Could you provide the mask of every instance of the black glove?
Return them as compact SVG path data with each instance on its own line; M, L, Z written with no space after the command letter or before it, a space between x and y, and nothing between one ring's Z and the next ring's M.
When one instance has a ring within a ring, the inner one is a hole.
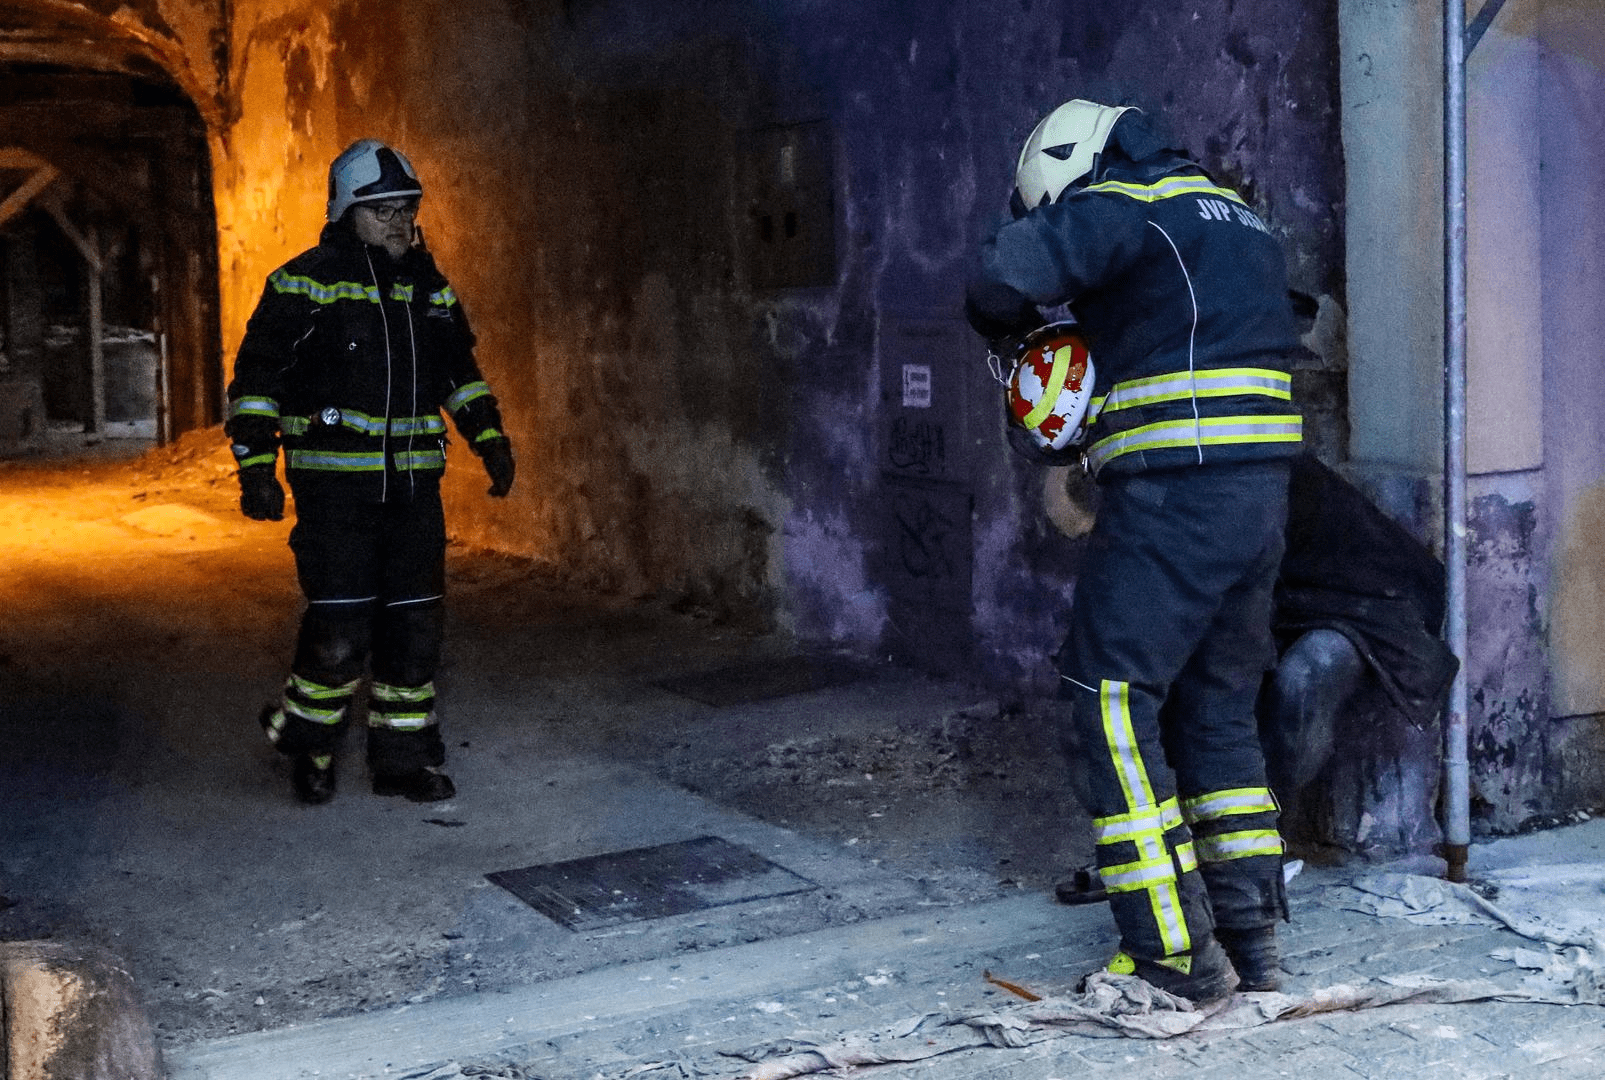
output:
M505 497L513 486L515 475L515 463L508 437L497 436L476 444L476 449L482 459L486 471L492 483L487 493L493 497Z
M258 465L242 469L239 474L241 490L240 504L242 512L250 519L262 521L278 521L284 518L285 495L272 466Z

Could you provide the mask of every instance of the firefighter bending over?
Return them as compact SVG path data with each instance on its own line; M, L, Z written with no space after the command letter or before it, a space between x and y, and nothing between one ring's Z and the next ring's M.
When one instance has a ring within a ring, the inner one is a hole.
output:
M439 767L445 762L432 685L442 648L445 536L439 481L445 467L446 411L491 478L490 495L506 496L514 480L514 461L496 403L473 358L474 338L452 288L436 267L414 224L423 188L406 156L371 138L352 144L329 167L327 219L317 245L270 274L237 356L226 427L239 468L242 512L256 520L282 520L285 498L275 472L281 442L297 518L289 538L306 607L282 701L264 708L260 722L277 749L292 759L293 790L303 803L325 803L335 794L334 760L358 686L369 673L367 755L374 793L427 802L451 798L455 788Z
M1101 486L1101 504L1075 588L1067 638L1056 659L1071 724L1087 755L1097 863L1122 939L1110 970L1134 975L1199 1003L1223 998L1234 988L1272 990L1280 977L1274 925L1287 914L1278 817L1256 731L1255 696L1276 655L1270 630L1272 592L1283 548L1290 458L1301 448L1301 418L1292 405L1287 355L1296 345L1281 252L1262 221L1240 196L1165 142L1140 111L1076 100L1054 109L1032 132L1018 161L1011 220L986 243L966 300L973 328L996 343L1044 323L1042 309L1069 304L1097 365L1082 458Z

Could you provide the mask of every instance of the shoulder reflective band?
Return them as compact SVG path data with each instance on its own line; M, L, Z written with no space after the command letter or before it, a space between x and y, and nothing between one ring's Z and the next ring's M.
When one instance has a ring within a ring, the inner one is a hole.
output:
M456 390L445 400L444 407L450 412L455 412L469 402L478 398L490 395L490 389L487 383L475 380L460 387Z
M1256 395L1291 401L1291 375L1271 369L1234 368L1230 369L1204 369L1192 374L1182 372L1117 383L1100 403L1100 412L1197 397L1220 397L1242 395Z
M1020 422L1026 429L1035 429L1051 414L1065 386L1074 352L1074 345L1067 345L1055 350L1049 380L1042 397L1036 405Z
M278 403L273 398L254 396L243 396L231 402L229 412L230 418L241 416L260 416L276 419L280 416Z
M1136 184L1117 181L1107 181L1086 187L1084 191L1117 194L1144 202L1153 202L1185 195L1211 195L1247 206L1246 201L1233 190L1219 186L1207 177L1195 175L1164 178L1152 184Z
M1206 837L1200 836L1195 838L1198 857L1207 862L1219 862L1262 855L1279 856L1284 853L1284 844L1277 830L1251 830Z
M449 308L458 302L453 289L448 285L437 291L430 293L429 304Z
M1189 822L1208 821L1231 816L1278 811L1278 806L1269 788L1242 788L1224 790L1182 800L1182 810Z
M303 275L290 275L280 268L269 275L269 284L280 294L303 295L320 304L327 304L342 300L364 300L374 303L379 303L379 293L376 286L349 281L341 281L325 283ZM389 299L404 302L412 302L415 286L393 283Z
M1094 472L1113 458L1132 452L1201 446L1274 442L1298 442L1302 440L1302 417L1297 415L1273 415L1269 416L1230 416L1175 420L1146 425L1112 435L1093 444L1084 455Z

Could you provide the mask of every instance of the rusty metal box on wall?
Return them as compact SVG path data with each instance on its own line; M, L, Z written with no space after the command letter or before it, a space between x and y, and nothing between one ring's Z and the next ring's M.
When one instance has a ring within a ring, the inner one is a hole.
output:
M753 289L834 286L837 276L833 144L828 126L822 120L797 124L767 127L750 132L744 166L747 207L744 248L745 262Z

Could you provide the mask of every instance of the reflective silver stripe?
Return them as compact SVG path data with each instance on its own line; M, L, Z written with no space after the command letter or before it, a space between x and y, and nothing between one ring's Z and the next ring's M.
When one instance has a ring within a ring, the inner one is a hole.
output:
M475 381L466 384L456 390L446 399L444 406L448 412L455 412L469 402L477 398L490 395L490 389L488 384L482 381Z
M393 436L444 434L446 430L445 422L438 413L431 415L392 418L389 424L389 433ZM355 410L341 408L339 426L368 436L383 436L387 426L384 418L372 416ZM286 435L304 435L311 429L311 418L299 417L284 417L280 425Z
M443 599L443 594L435 594L431 596L390 601L386 603L385 607L395 607L434 602Z
M1200 836L1195 838L1199 858L1209 862L1217 862L1262 855L1281 855L1285 849L1279 833L1274 830L1251 830L1208 837Z
M392 712L380 709L376 709L369 712L369 727L405 731L417 731L434 724L434 714L430 712Z
M1129 716L1129 684L1104 680L1100 682L1099 698L1105 737L1129 809L1135 811L1154 806L1155 800Z
M353 472L364 471L384 471L384 457L382 452L345 453L291 449L287 453L287 463L289 467L309 470Z
M403 470L418 470L445 467L445 457L443 452L437 449L400 452L395 455L396 468Z
M430 304L449 308L457 303L457 298L451 286L447 285L441 289L430 294L429 299Z
M245 396L230 402L229 418L245 415L262 416L276 419L279 415L279 406L275 400L267 397Z
M284 712L314 723L329 725L338 724L344 718L345 710L344 704L334 709L320 709L292 700L286 700L283 707Z
M1168 401L1189 399L1193 397L1220 397L1244 395L1266 396L1291 401L1291 376L1271 369L1236 368L1232 369L1204 369L1193 375L1183 372L1117 383L1102 400L1099 413Z
M1138 184L1116 181L1107 181L1088 186L1084 191L1119 194L1144 202L1152 202L1185 195L1212 195L1247 206L1246 201L1236 192L1228 188L1221 187L1207 177L1194 175L1165 178L1152 184Z
M355 680L339 686L329 686L321 684L292 673L287 680L287 689L292 689L305 697L315 700L327 700L352 696L361 680Z
M1175 854L1179 870L1183 873L1198 870L1198 859L1194 841L1189 841L1177 846Z
M368 597L356 598L322 599L310 600L308 604L323 604L327 605L342 604L359 604L370 603L377 599L377 595Z
M1112 459L1131 452L1213 445L1246 444L1268 442L1299 442L1302 438L1302 416L1291 415L1258 417L1230 416L1172 420L1146 425L1109 436L1093 444L1085 453L1090 466L1095 471Z
M1148 859L1100 868L1098 873L1103 884L1110 893L1137 891L1151 886L1174 883L1176 879L1176 869L1174 863L1168 856Z
M1166 800L1158 806L1139 809L1126 814L1094 819L1095 843L1113 843L1131 839L1140 835L1159 834L1184 822L1177 799L1173 798Z
M379 683L372 684L372 695L375 700L387 702L413 703L428 700L435 696L435 690L432 681L419 687L400 687Z
M1189 822L1206 821L1236 815L1278 811L1278 806L1269 788L1239 788L1219 791L1196 797L1182 800L1182 809Z

